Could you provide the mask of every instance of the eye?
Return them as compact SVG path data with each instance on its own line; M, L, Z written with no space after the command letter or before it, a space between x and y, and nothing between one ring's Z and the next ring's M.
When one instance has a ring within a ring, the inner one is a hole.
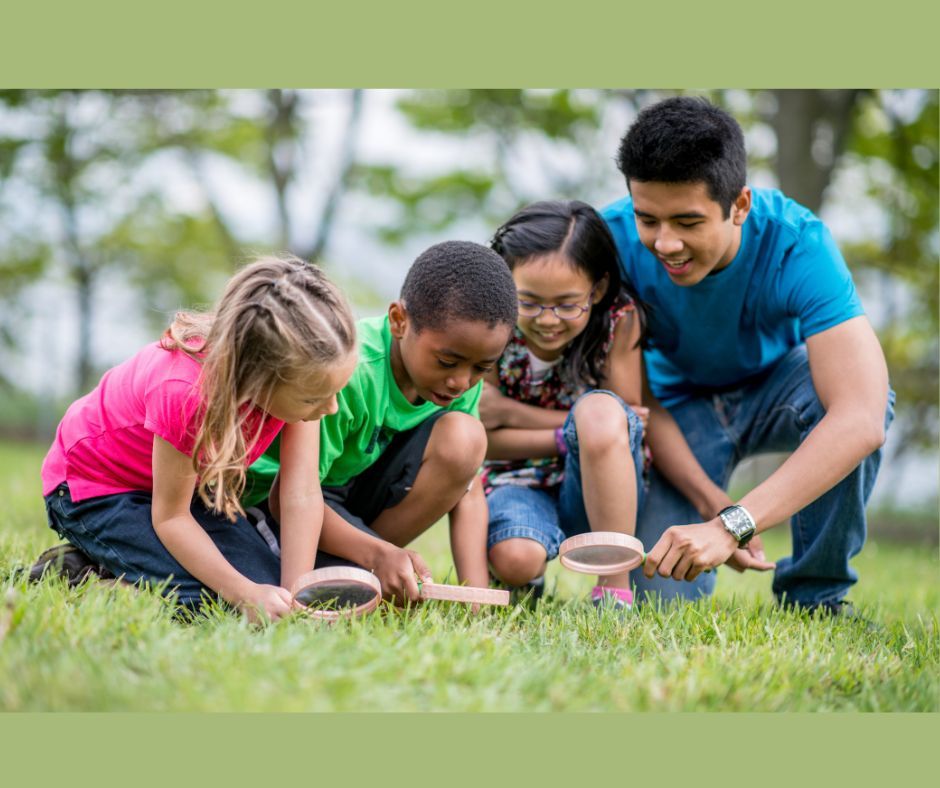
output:
M703 223L704 222L699 221L697 222L687 223L681 222L679 223L681 227L688 228L696 227L697 226Z
M442 368L447 369L453 369L457 366L456 362L452 362L446 361L442 359L438 359L438 363Z
M656 224L656 220L648 218L640 218L640 223L646 226L652 226Z
M475 368L480 375L488 373L493 369L492 365L485 366L477 365Z

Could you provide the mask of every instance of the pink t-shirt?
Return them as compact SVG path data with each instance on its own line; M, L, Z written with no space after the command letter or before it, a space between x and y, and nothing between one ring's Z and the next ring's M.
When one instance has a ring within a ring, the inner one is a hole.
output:
M199 424L200 399L198 385L200 363L183 352L165 350L157 342L146 346L131 358L106 372L96 388L70 406L58 427L53 445L44 460L41 473L44 495L48 495L63 481L67 482L73 502L110 494L134 491L152 492L152 456L154 435L161 437L181 452L191 456ZM248 464L255 461L267 448L283 426L283 422L255 408L247 420L245 435L249 441L258 426L258 419L263 419L259 440L250 449Z

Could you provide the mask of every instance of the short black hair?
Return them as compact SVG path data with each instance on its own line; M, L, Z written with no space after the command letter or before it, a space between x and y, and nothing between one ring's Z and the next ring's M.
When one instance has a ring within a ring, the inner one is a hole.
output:
M700 97L673 97L643 109L621 140L616 164L625 177L629 189L631 181L675 183L704 182L711 198L720 205L726 219L734 201L746 184L746 154L742 130L736 120L728 113Z
M437 330L456 320L485 322L490 328L498 324L515 326L518 307L514 280L504 260L492 250L476 243L461 241L446 241L430 247L417 258L408 272L402 287L400 297L416 331L428 328Z

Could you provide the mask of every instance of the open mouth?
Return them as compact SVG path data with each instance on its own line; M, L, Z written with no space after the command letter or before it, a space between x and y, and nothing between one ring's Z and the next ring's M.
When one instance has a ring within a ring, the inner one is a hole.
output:
M441 405L446 405L451 403L456 399L456 395L446 395L440 394L436 392L431 392L432 401L436 404Z
M672 260L660 257L658 258L670 275L680 275L686 273L691 269L692 263L692 258L690 257L677 260Z

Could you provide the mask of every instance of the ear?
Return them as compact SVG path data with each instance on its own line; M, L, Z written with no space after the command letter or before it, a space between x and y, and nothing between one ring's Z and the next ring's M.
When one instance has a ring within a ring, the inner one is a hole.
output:
M731 209L731 218L734 224L738 226L743 225L751 209L752 203L752 193L749 187L745 186L741 191L732 204Z
M408 324L408 316L404 304L400 301L395 301L389 305L388 311L390 330L392 336L399 341L403 338L407 330Z
M593 304L597 304L605 295L609 286L609 275L605 273L601 280L596 283L594 287L594 293L592 301Z

